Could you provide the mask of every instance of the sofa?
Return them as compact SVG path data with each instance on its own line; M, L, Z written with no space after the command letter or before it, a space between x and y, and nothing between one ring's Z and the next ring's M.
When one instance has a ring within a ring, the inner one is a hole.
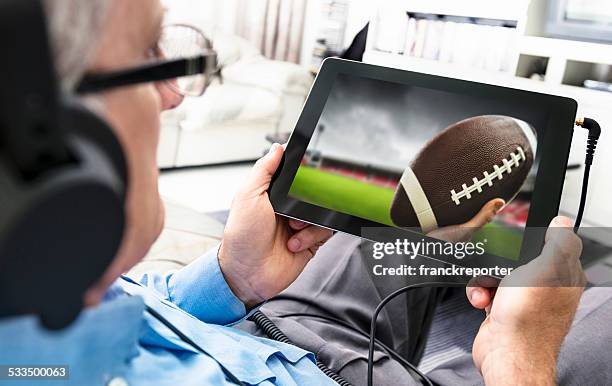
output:
M307 69L292 63L269 60L260 54L257 49L244 39L214 31L204 25L200 26L207 36L212 37L213 45L218 54L222 81L216 80L201 97L188 97L177 109L162 114L161 140L158 155L158 163L161 169L249 161L259 158L270 144L265 137L292 130L314 79Z
M177 270L187 265L215 246L219 244L223 236L224 224L217 219L209 215L201 213L176 203L168 199L164 199L165 213L165 219L164 230L145 258L129 272L129 276L137 278L148 272L153 272L161 274Z

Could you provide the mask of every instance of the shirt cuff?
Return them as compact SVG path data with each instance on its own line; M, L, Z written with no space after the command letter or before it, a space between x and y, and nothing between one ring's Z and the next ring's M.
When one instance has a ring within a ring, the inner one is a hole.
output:
M219 264L218 257L218 246L192 263L173 274L169 283L169 290L170 300L184 310L206 323L225 325L235 323L247 317L245 305L234 294L226 281Z

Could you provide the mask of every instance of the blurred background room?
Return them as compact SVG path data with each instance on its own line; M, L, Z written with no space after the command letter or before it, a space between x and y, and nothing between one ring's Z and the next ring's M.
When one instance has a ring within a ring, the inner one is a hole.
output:
M612 135L607 134L612 127L612 2L607 0L399 0L163 0L168 9L167 23L188 23L199 27L211 41L219 56L222 77L200 97L188 98L180 108L165 114L159 151L160 189L170 208L166 235L150 254L159 257L217 241L233 195L253 163L274 142L286 141L297 119L321 63L327 57L334 56L379 65L571 97L579 102L579 116L596 117L604 129L592 173L589 200L584 221L586 241L585 246L589 251L592 281L612 277L612 210L611 198ZM561 213L572 217L578 210L587 131L576 129L561 206ZM523 227L528 206L521 206L520 196L498 220ZM186 220L186 212L192 213L193 220ZM521 193L528 197L529 189Z

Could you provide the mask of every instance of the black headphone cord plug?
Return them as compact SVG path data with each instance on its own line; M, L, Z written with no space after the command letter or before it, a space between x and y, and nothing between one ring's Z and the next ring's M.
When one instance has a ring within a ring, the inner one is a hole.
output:
M574 232L577 233L580 227L584 213L587 197L589 179L591 166L593 162L597 144L601 134L601 128L598 122L590 118L581 118L576 121L576 125L584 128L588 130L587 150L586 154L585 165L580 202L577 216L574 227Z

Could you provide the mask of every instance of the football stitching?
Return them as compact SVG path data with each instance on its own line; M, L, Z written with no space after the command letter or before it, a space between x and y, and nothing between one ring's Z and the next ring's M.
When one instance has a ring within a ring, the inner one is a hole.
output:
M461 204L461 199L466 198L469 200L474 192L482 193L484 187L487 185L491 187L496 180L502 180L504 173L511 174L513 167L519 167L522 161L526 161L526 156L522 147L518 146L517 148L517 152L512 152L508 159L502 159L502 166L496 165L493 166L494 171L490 174L487 170L483 172L484 178L480 179L474 177L472 186L467 186L467 184L462 184L462 189L458 194L454 189L450 191L451 198L457 206Z

